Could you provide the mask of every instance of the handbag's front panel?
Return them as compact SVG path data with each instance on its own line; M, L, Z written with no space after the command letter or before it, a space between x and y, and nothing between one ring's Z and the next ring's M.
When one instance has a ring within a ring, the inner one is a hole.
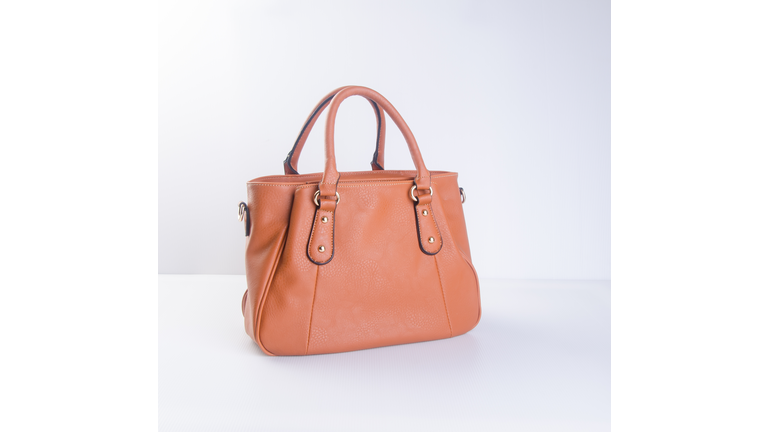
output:
M476 276L466 253L459 250L450 231L457 224L463 225L463 213L460 221L449 223L451 217L457 217L452 207L449 218L436 213L443 212L441 201L433 206L444 245L437 255L426 255L420 248L416 226L414 204L409 195L412 182L389 182L338 183L340 198L335 215L333 259L325 265L316 265L307 258L307 246L316 208L312 200L316 185L301 186L296 191L285 245L264 302L259 332L262 343L271 353L279 355L297 355L340 352L445 338L464 333L475 325L479 316L479 302ZM455 175L435 183L435 194L458 191ZM458 200L447 205L462 205Z
M338 189L341 199L336 211L334 257L327 265L319 266L309 342L309 353L330 353L451 337L451 333L440 279L434 256L424 254L419 247L413 201L409 198L410 183L396 183L348 184L340 183Z

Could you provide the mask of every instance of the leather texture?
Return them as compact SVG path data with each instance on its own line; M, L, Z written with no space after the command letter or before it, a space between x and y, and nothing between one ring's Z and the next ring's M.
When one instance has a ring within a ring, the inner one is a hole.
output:
M246 237L246 273L248 288L241 301L247 334L269 355L299 355L332 353L447 338L464 334L476 326L481 315L478 277L472 264L457 173L427 170L413 134L395 108L380 94L366 87L348 86L336 90L323 99L312 113L327 107L324 173L292 174L262 177L247 182L247 207L250 235ZM336 168L334 137L335 118L340 104L352 95L364 96L377 109L386 112L404 136L416 170L380 170L339 173Z

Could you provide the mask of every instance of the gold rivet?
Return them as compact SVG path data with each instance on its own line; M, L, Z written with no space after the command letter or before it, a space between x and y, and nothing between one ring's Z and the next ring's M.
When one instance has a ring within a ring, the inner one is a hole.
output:
M322 253L323 252L325 251L325 247L321 245L321 246L318 247L318 251Z
M422 215L427 216L428 214L428 212L425 208L422 212Z
M321 219L322 224L323 223L327 223L328 222L328 218L325 216L324 215Z
M435 241L434 237L429 237L428 242L430 243L434 243Z

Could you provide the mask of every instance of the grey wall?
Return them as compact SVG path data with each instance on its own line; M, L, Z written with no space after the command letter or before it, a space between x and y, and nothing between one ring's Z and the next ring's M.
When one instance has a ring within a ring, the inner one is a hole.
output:
M380 92L394 104L412 128L429 169L457 171L468 196L465 209L474 263L481 277L610 279L610 1L309 2L188 1L162 1L160 26L159 267L161 273L243 274L244 227L236 221L236 204L245 198L245 181L259 176L282 173L282 163L310 109L325 93L344 84L364 85ZM367 170L373 148L375 123L372 110L362 98L350 98L340 108L337 126L337 157L340 171ZM410 170L412 165L402 136L389 122L386 167ZM325 120L321 118L302 155L299 172L322 171L322 130Z

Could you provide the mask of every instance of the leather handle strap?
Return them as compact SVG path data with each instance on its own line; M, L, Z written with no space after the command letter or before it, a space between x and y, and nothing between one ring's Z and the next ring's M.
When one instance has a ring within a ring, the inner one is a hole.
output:
M307 247L307 256L314 264L323 265L328 263L333 259L335 248L334 244L335 212L341 197L337 194L337 186L340 176L337 170L334 137L336 116L340 104L347 98L354 95L362 96L375 103L387 113L404 136L416 169L416 176L414 180L414 189L411 193L415 202L414 207L421 251L432 256L441 250L442 240L431 205L432 197L431 178L412 132L402 117L392 104L376 91L365 87L350 86L341 89L333 97L328 108L325 136L325 166L322 179L318 186L317 207Z
M315 107L310 115L305 122L303 127L294 145L284 161L284 171L286 175L295 174L299 174L297 170L298 162L301 153L308 137L315 123L335 95L341 90L349 86L345 86L334 90L323 98ZM383 112L375 102L369 99L377 118L377 131L376 146L371 164L373 170L384 170L384 151L386 128L386 120Z
M372 89L360 86L349 86L340 90L331 100L326 121L325 140L325 168L322 180L320 184L320 199L325 198L329 201L335 200L336 186L339 176L337 169L335 154L335 123L337 112L342 101L351 96L356 95L362 96L378 104L390 117L403 135L407 144L416 169L417 175L414 182L420 194L429 192L430 184L430 174L425 165L417 143L412 132L402 117L392 104L380 94Z

